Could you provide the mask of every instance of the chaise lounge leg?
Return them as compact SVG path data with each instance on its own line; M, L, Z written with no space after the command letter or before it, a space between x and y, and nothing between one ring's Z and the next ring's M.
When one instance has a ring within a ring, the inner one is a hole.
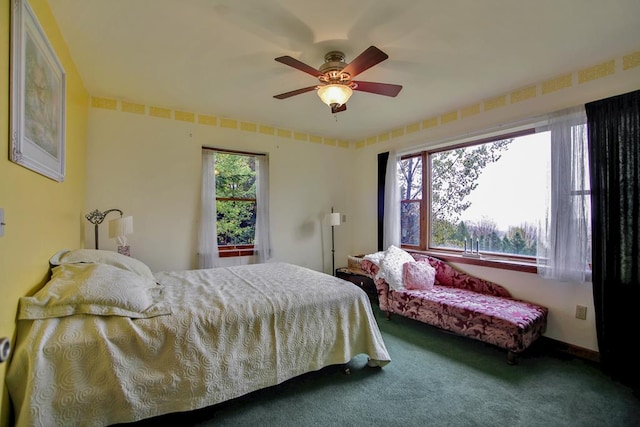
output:
M510 365L516 365L518 362L518 354L512 351L508 351L507 356L507 363Z
M388 311L386 313L386 320L390 320L391 318L391 313L392 312Z

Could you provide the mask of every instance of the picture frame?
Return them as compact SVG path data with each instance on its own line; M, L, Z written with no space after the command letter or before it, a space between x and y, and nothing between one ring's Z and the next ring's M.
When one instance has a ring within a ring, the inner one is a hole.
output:
M27 0L11 0L11 127L10 160L58 182L65 181L65 138L66 74Z

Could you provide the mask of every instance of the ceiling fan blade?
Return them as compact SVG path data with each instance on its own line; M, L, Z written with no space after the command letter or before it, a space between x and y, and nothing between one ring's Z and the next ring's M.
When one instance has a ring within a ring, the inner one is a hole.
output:
M283 56L281 57L275 58L276 61L292 67L316 77L323 75L320 71L294 58L290 56Z
M389 56L374 46L371 46L363 52L346 66L342 71L349 74L352 78L375 65L387 59Z
M317 86L312 86L304 88L303 88L288 92L273 96L275 97L273 98L279 99L283 99L315 90Z
M335 114L336 113L341 112L346 110L347 108L346 104L343 104L339 106L332 106L331 108L331 112Z
M358 86L353 90L372 93L392 97L396 97L403 87L401 85L391 84L372 82L358 81L354 81Z

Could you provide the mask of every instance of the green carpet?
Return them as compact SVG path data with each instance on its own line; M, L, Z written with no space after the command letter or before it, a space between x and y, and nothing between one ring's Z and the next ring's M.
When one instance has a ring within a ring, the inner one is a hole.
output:
M375 306L376 316L393 362L381 369L366 367L366 355L358 356L349 363L351 375L344 374L340 367L331 367L295 378L287 382L231 401L193 412L167 415L135 424L139 426L166 424L186 426L409 426L579 426L640 426L640 400L633 395L631 389L611 379L594 363L553 351L538 342L521 356L517 365L507 365L506 352L481 342L451 334L418 322L395 316L388 322Z

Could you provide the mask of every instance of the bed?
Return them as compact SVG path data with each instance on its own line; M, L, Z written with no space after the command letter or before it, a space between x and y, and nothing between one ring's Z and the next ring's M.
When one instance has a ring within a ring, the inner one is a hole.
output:
M332 276L302 267L280 262L222 268L151 273L143 262L109 251L82 249L71 251L61 251L51 258L52 274L46 285L33 296L20 298L15 349L6 374L6 382L14 408L17 426L91 425L101 426L135 421L168 413L186 411L213 405L327 366L346 363L359 354L367 354L370 366L384 367L390 360L366 294L355 285Z

